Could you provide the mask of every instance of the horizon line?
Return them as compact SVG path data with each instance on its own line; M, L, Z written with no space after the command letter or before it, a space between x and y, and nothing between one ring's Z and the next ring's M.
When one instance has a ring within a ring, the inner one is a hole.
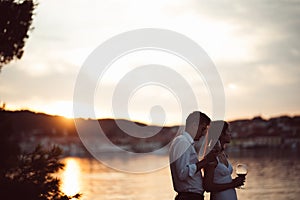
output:
M25 112L30 112L36 114L42 114L55 117L61 117L70 120L82 119L83 120L103 120L107 119L112 120L124 120L133 122L138 123L144 124L148 126L162 126L166 127L179 126L184 126L183 124L179 124L161 125L153 123L149 123L141 120L133 120L125 118L101 117L102 118L83 117L79 117L73 118L75 117L69 117L57 114L53 114L41 111L37 111L29 109L6 109L1 108L0 111L18 112L27 111ZM287 117L291 117L291 118L300 116L300 112L299 114L280 114L271 116L267 118L263 117L262 114L257 115L253 115L253 117L243 117L227 120L222 119L225 121L230 122L231 122L243 120L252 120L259 117L263 119L264 120L269 120L274 118ZM212 120L210 121L214 121L216 120Z

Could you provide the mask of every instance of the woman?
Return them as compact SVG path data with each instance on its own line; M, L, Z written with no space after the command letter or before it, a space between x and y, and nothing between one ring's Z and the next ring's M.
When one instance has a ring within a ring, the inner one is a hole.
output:
M219 137L219 141L216 144L213 149L210 153L217 155L215 161L209 163L204 169L204 189L210 193L210 200L237 200L237 196L236 193L235 188L244 184L245 178L239 177L232 179L231 175L233 171L232 166L228 160L225 152L224 151L225 145L231 141L231 136L229 130L229 124L224 121L213 121L210 128L213 131L219 128L214 127L220 127L222 131Z

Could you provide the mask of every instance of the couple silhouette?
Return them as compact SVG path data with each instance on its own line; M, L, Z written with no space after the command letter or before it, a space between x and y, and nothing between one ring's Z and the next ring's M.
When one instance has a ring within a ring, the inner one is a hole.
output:
M232 179L231 175L233 171L232 166L228 160L225 151L225 145L231 141L231 137L228 123L224 121L212 121L206 114L199 111L194 111L187 117L185 129L182 133L174 138L171 144L170 149L169 156L173 187L177 194L174 200L204 200L204 192L210 192L210 200L237 200L235 188L242 186L245 180L245 177L239 177ZM199 161L199 153L201 158Z

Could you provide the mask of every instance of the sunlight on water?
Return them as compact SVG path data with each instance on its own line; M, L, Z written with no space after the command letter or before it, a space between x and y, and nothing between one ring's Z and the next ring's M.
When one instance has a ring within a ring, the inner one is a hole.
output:
M67 195L73 195L78 192L82 194L81 200L136 200L145 199L149 200L164 199L173 200L176 194L173 189L170 171L168 166L159 170L147 173L127 173L109 168L93 158L83 158L69 157L62 160L66 165L65 169L60 175L63 184L61 188ZM249 171L246 177L245 190L237 189L238 199L243 200L262 199L283 200L294 200L299 199L300 193L299 183L300 181L300 152L283 151L282 149L276 151L272 150L249 150L233 152L229 152L229 159L235 169L236 163L243 163L247 164ZM168 155L146 156L142 156L137 159L136 158L124 157L117 154L113 155L109 154L112 161L119 163L127 168L134 167L139 168L153 162L168 162ZM210 194L205 192L205 200L210 200ZM236 177L235 170L232 176Z
M77 160L73 158L68 158L64 160L65 166L64 173L63 171L62 178L62 183L61 188L63 192L67 195L71 196L74 195L80 191L79 181L80 171L79 164Z

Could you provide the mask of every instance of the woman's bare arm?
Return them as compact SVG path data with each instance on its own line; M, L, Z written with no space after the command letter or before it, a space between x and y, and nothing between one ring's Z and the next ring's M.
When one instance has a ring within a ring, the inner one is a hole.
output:
M217 165L217 162L210 162L204 169L204 178L203 185L205 190L209 192L218 192L229 189L237 187L243 185L245 179L241 177L236 177L238 178L233 179L233 181L229 183L221 184L214 183L214 172Z

